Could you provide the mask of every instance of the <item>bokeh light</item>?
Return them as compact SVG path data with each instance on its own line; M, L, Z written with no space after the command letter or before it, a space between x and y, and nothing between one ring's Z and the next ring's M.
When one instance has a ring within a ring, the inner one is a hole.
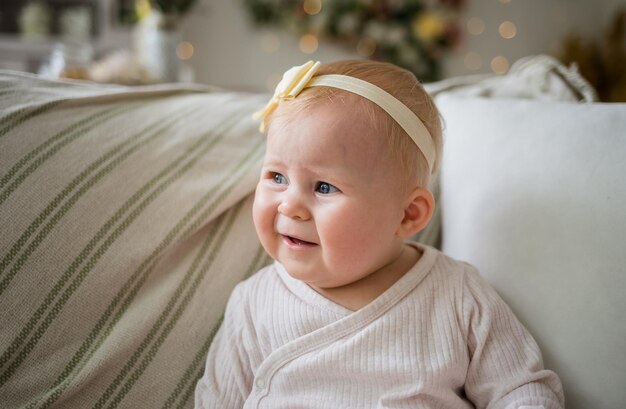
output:
M321 0L305 0L303 4L303 8L304 12L310 15L314 15L319 13L321 11L322 5Z
M475 52L468 52L464 57L464 66L468 69L474 71L478 70L482 68L482 59L481 55Z
M180 43L179 43L176 49L176 53L179 59L183 60L187 60L191 59L194 53L194 48L193 46L190 42L184 41Z
M474 16L467 21L467 29L470 34L475 35L479 35L483 33L485 29L485 24L483 20Z
M312 34L306 34L301 36L299 42L299 47L301 51L307 54L313 54L317 49L319 44L318 40L316 36Z
M502 38L509 39L511 39L515 37L517 33L517 28L516 26L513 22L509 21L505 21L500 24L499 28L499 32Z
M510 64L508 60L508 59L503 56L495 56L491 61L491 68L494 73L499 74L504 74L508 71Z

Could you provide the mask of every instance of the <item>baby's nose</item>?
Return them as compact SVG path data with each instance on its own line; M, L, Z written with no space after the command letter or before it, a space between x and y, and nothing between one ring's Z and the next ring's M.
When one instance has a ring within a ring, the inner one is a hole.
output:
M306 205L300 196L296 194L290 193L292 194L286 194L281 202L278 207L278 212L283 215L290 218L294 219L307 220L311 218L311 215Z

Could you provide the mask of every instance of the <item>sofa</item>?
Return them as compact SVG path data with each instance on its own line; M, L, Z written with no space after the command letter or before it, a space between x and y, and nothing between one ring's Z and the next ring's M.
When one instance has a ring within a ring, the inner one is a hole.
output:
M0 408L192 408L195 383L203 371L206 353L220 324L229 294L236 284L270 262L256 238L251 217L252 198L265 145L250 114L265 103L269 95L187 84L169 84L133 87L47 79L26 73L0 71L0 386ZM543 351L545 366L556 371L563 381L567 408L620 409L626 401L626 270L626 104L598 104L593 90L575 71L546 56L532 56L516 63L507 74L458 77L425 85L439 106L445 126L444 161L432 188L438 200L434 219L415 239L476 265L534 335Z

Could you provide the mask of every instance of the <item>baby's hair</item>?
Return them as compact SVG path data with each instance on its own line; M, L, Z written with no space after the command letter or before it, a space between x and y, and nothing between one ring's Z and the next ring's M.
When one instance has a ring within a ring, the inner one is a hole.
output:
M331 87L311 87L304 90L294 100L280 101L279 106L289 103L289 110L278 109L266 119L265 127L269 130L273 115L295 115L306 110L316 103L339 100L345 102L346 99L370 119L375 130L386 135L390 157L398 161L406 176L406 182L411 186L428 187L430 174L427 162L420 150L397 122L374 102L346 91ZM432 99L412 73L393 64L366 60L345 60L321 65L315 76L330 74L341 74L361 79L377 86L388 92L404 104L419 117L429 131L435 146L436 157L432 174L436 173L439 169L442 146L442 128L439 113Z

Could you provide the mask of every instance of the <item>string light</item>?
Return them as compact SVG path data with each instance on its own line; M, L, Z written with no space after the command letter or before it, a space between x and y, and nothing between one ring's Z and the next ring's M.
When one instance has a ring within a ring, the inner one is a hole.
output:
M467 22L467 29L470 34L475 35L479 35L483 33L485 29L485 25L482 19L475 17L471 17Z
M312 34L306 34L301 36L299 42L299 47L301 51L307 54L313 54L317 49L319 44L316 36Z
M184 41L177 45L176 52L177 55L180 60L187 60L191 59L194 53L194 48L193 46L190 42Z
M491 68L494 73L499 74L505 74L508 70L510 65L509 60L502 56L497 56L492 59L491 64Z
M321 10L322 7L321 0L305 0L303 4L303 9L306 14L313 15L318 14Z
M474 52L468 52L464 57L464 66L470 70L478 70L483 67L482 66L482 58L478 53Z
M499 32L502 38L507 39L511 39L515 37L517 32L517 30L516 26L513 22L509 21L505 21L500 24L499 28Z

